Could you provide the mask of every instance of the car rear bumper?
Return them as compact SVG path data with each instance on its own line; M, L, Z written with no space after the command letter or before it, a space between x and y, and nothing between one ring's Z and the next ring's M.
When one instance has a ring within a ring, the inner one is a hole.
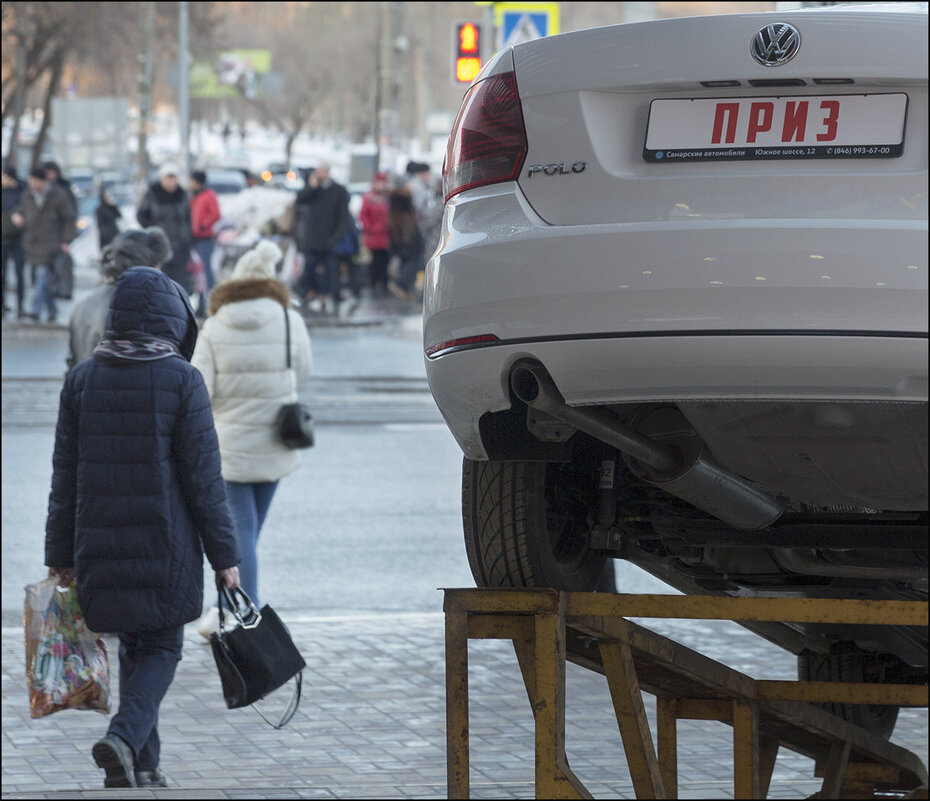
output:
M871 401L926 404L928 395L928 339L874 336L764 335L701 336L636 336L527 341L471 348L426 360L427 373L432 393L452 432L468 459L488 458L479 435L479 421L483 413L510 409L509 375L514 364L521 359L536 359L546 367L569 405L602 405L645 402L680 402L706 400Z
M927 334L927 220L696 220L594 225L550 226L536 216L514 183L466 192L447 203L440 246L428 265L424 312L424 342L427 350L451 339L491 333L504 340L617 333L666 333L678 331L837 331Z

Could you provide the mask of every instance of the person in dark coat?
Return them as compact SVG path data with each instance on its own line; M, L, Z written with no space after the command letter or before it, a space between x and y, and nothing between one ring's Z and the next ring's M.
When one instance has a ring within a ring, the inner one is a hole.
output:
M57 186L62 190L69 201L73 212L76 218L78 212L77 201L73 184L66 178L62 174L60 165L54 161L46 161L42 167L48 182Z
M50 324L56 322L57 310L53 288L56 260L62 254L69 254L71 241L76 237L75 217L72 206L63 189L46 179L45 171L36 167L29 174L27 191L23 194L20 204L11 216L13 224L23 228L23 246L26 259L35 271L35 283L32 301L32 311L22 316L37 322L43 309L47 309L47 319Z
M23 318L25 311L24 307L25 291L25 256L22 243L22 229L14 224L12 220L13 211L18 207L26 188L26 183L20 180L14 167L5 166L2 175L2 266L3 308L4 313L11 310L6 305L7 271L9 260L13 260L16 278L17 318Z
M46 532L45 562L63 585L76 580L77 597L89 630L119 633L120 704L106 735L91 748L95 763L106 771L105 787L165 786L166 780L159 768L158 708L174 676L181 655L185 624L199 618L203 607L203 553L226 587L238 587L240 555L220 467L220 456L209 396L201 374L190 362L198 332L192 306L183 289L156 268L141 265L126 270L115 285L104 335L92 358L77 365L66 375L60 398Z
M186 269L193 242L190 208L187 192L179 185L179 170L174 164L164 163L159 170L159 180L149 187L137 211L137 219L140 225L145 228L156 226L164 231L170 242L173 256L163 269L166 275L181 285L190 296L194 291L194 276Z
M331 179L329 164L321 164L307 176L307 186L299 192L296 201L296 235L298 247L304 259L304 268L300 288L307 301L320 304L320 310L325 310L327 295L331 298L334 313L338 311L340 295L339 289L340 281L336 252L336 246L344 235L350 213L348 207L349 196L345 188ZM325 269L322 285L318 282L317 269L320 264Z
M119 232L119 226L118 222L122 217L120 210L114 201L112 195L108 189L104 188L100 190L99 203L95 211L95 216L97 225L99 245L101 251L112 242Z
M391 255L399 260L396 278L389 286L390 291L402 300L413 300L417 271L421 268L424 246L424 241L418 223L409 185L403 184L392 192L389 198L388 226Z

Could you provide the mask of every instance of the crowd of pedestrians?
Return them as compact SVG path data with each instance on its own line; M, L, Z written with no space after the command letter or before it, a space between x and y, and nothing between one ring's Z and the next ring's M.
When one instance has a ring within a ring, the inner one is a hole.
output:
M438 244L442 205L438 184L426 163L410 161L404 176L392 177L384 171L375 172L370 189L363 196L357 221L350 212L348 191L331 178L329 164L322 164L307 173L306 186L297 194L294 218L294 236L304 269L296 285L300 300L309 311L338 313L343 299L343 283L347 284L353 307L359 303L366 284L374 297L386 296L389 292L404 300L419 300L421 290L418 281L425 268L426 260ZM363 278L363 262L367 267L367 276Z
M355 311L367 291L374 299L391 294L410 303L420 300L425 263L438 244L442 207L440 186L427 164L410 161L403 176L377 171L355 217L351 211L349 190L332 178L330 165L324 162L305 172L305 184L290 207L288 231L300 263L292 287L296 302L305 313L339 314L341 310ZM21 320L56 322L57 316L54 287L56 258L69 252L69 244L76 236L77 205L74 190L56 162L49 162L31 171L25 183L10 166L3 170L3 286L4 317L13 312L6 299L15 277L16 317ZM193 170L185 190L178 166L168 161L159 167L157 180L147 187L135 215L142 228L159 227L167 237L173 254L162 270L194 297L195 315L200 322L207 318L208 299L217 282L217 245L223 220L216 192L208 186L206 172ZM127 224L109 187L102 187L94 214L101 254ZM102 273L102 283L113 279Z

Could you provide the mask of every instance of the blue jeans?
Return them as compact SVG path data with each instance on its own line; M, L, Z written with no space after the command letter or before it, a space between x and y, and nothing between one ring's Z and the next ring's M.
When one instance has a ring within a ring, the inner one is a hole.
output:
M135 755L134 768L138 771L152 771L159 765L160 741L157 729L159 707L173 679L181 657L184 635L183 626L152 632L119 634L119 666L120 678L119 709L109 724L109 733L117 735L131 747Z
M313 292L319 295L328 295L333 298L334 304L338 305L340 291L339 268L335 251L306 250L303 254L305 263L301 282L304 292ZM317 275L317 267L321 263L325 269L321 284Z
M52 282L54 274L52 264L37 264L35 268L35 284L32 305L32 314L37 316L41 314L43 307L47 307L49 322L57 317L57 307L52 289Z
M258 608L261 608L258 592L257 544L260 532L277 487L277 482L266 482L244 483L226 481L226 487L228 500L240 549L242 560L239 566L241 586Z
M206 313L207 300L207 296L215 285L215 278L212 266L212 258L215 247L215 242L211 239L196 239L193 243L193 249L196 251L204 265L204 274L206 286L206 293L201 293L199 299L197 309L197 314L200 315Z

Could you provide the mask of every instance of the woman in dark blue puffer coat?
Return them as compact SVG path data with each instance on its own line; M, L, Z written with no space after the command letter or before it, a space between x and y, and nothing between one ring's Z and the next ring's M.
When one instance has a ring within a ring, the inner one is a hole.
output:
M78 598L89 629L119 633L120 703L106 736L92 747L93 758L106 772L105 786L165 786L165 776L159 769L157 713L181 657L183 625L200 617L203 607L203 552L227 587L238 586L239 551L220 470L220 458L209 398L201 374L189 363L198 331L187 293L154 267L131 267L116 282L104 334L92 358L75 366L67 375L61 394L46 534L46 563L63 584L76 577Z

